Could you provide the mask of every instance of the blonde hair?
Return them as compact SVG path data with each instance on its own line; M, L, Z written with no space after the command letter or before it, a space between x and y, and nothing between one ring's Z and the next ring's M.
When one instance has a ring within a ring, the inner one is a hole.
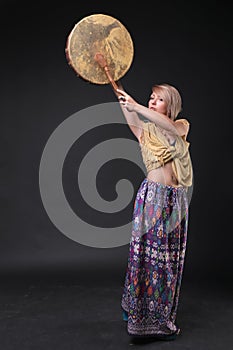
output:
M179 113L181 112L182 108L182 101L181 96L177 89L175 87L168 84L157 84L159 85L155 85L152 87L152 91L156 93L159 93L166 103L167 105L167 113L169 117L173 120L175 120Z

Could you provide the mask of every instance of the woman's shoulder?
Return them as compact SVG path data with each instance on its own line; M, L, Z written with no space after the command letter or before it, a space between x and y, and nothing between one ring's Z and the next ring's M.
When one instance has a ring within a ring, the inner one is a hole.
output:
M175 120L176 129L177 129L180 136L185 140L186 140L190 127L190 123L187 119L181 118L183 119L179 119Z
M176 118L175 123L181 123L181 124L189 126L190 124L189 120L188 120L184 118L179 118L181 119L177 119Z

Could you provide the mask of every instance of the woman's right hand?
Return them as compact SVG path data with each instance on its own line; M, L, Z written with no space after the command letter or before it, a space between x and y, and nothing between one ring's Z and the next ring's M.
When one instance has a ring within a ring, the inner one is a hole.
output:
M121 105L125 108L130 112L134 111L137 104L137 102L128 94L124 91L120 89L117 89L117 93L119 94L118 99Z

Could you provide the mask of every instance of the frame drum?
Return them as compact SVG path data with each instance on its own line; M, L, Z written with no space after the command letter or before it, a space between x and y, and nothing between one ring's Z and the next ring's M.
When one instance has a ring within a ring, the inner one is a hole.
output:
M115 18L108 15L100 14L93 14L82 19L74 26L67 39L65 51L66 57L69 64L79 77L94 84L108 84L109 80L104 70L95 59L95 55L99 54L105 58L109 73L114 81L117 81L123 77L129 69L133 61L134 49L132 38L123 24Z

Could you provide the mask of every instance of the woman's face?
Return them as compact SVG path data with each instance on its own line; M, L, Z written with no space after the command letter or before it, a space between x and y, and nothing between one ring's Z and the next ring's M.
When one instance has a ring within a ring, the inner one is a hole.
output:
M167 105L166 103L159 93L155 93L153 90L148 103L148 108L153 110L157 112L162 114L167 115Z

